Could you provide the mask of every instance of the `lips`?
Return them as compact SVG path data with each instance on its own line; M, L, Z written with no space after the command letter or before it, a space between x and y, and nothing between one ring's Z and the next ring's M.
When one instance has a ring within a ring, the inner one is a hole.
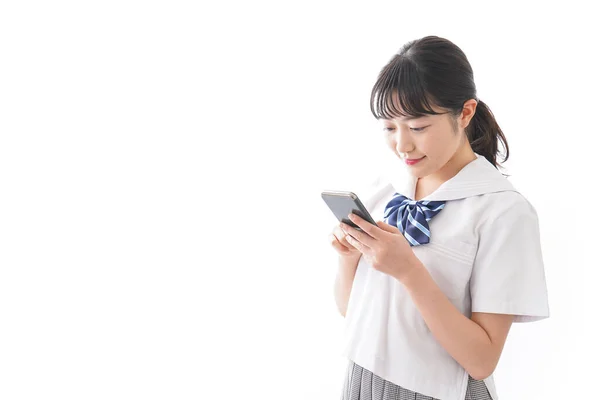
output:
M415 159L405 159L405 163L409 165L413 165L417 163L422 160L422 159L426 157L424 155L423 157Z

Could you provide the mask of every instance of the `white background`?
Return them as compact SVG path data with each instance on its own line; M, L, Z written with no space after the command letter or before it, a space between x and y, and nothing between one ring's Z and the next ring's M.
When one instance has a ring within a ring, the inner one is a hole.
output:
M543 2L440 2L220 2L216 4L174 1L4 2L0 10L0 399L339 399L346 361L339 355L343 321L332 298L337 257L326 240L336 221L319 196L322 189L359 190L384 168L391 168L380 128L369 112L369 93L380 69L406 41L433 34L450 39L465 51L474 70L479 97L490 106L508 139L511 153L506 172L538 211L550 299L551 319L513 327L495 375L499 393L504 400L594 397L599 346L596 234L591 227L599 222L593 195L597 190L598 102L597 21L588 2L571 1L559 6Z

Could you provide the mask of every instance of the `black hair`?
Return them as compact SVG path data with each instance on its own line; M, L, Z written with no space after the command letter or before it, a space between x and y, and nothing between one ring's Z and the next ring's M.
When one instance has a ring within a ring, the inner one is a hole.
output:
M505 150L504 162L509 158L508 142L488 106L482 101L478 99L471 66L464 52L449 40L435 36L428 36L406 43L381 71L371 93L371 111L376 118L391 119L398 116L422 116L428 114L439 114L432 109L432 105L445 109L455 118L461 114L465 102L474 98L477 102L476 111L465 131L473 151L483 156L498 169L501 165L496 162L499 140ZM394 96L399 100L400 110L395 107Z

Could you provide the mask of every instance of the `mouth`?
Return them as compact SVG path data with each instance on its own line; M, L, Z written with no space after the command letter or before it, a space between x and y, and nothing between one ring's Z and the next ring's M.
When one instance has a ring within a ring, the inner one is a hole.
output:
M406 164L410 166L410 165L414 165L416 164L425 158L425 156L423 156L423 157L415 159L406 159L404 160Z

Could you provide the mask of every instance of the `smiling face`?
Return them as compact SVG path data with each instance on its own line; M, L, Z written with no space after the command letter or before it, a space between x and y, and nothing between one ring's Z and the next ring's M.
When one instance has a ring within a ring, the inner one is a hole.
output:
M402 159L411 174L419 178L428 176L444 181L455 175L466 164L476 158L472 150L464 130L474 114L476 104L476 100L470 100L465 103L462 113L457 117L453 116L448 110L433 106L432 110L444 114L422 116L417 118L398 116L391 119L381 119L385 137L388 146L396 155ZM419 160L416 164L410 160Z

